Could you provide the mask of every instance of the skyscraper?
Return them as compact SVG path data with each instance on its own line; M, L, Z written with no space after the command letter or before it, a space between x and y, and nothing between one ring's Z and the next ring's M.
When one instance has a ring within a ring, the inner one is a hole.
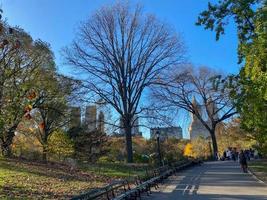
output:
M152 128L150 130L150 138L155 139L156 139L157 135L156 137L157 132L159 132L159 135L161 140L165 140L170 138L183 139L182 130L183 129L179 126L177 127L171 126L169 127Z
M189 131L190 139L192 139L196 138L200 136L206 138L209 136L210 136L210 134L206 127L203 124L197 117L196 115L192 114L191 115L192 120L189 127ZM199 113L202 117L203 116L203 112L202 107L196 100L194 97L192 103L195 108ZM209 125L209 120L206 120L207 124Z
M88 131L90 132L96 130L97 126L96 128L96 121L97 123L96 117L97 113L97 109L95 105L90 105L92 106L87 106L85 112L85 117L84 124L87 130Z

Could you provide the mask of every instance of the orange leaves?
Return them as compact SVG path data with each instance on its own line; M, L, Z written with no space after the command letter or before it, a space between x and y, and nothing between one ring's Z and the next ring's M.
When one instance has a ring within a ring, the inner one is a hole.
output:
M27 105L24 110L25 114L24 115L25 118L29 120L33 118L32 117L30 113L31 109L32 111L32 106L31 105Z
M30 120L31 118L32 120L32 117L30 113L32 109L32 104L31 106L30 104L26 106L24 110L25 114L24 116L25 118ZM31 90L27 96L28 101L29 100L32 100L36 98L37 96L35 91L33 90Z
M33 118L32 117L28 111L27 113L25 113L24 117L29 120Z
M36 92L35 91L31 91L28 95L27 98L30 100L32 100L36 98L37 96Z
M39 124L39 128L42 130L44 130L45 126L45 123L43 122Z

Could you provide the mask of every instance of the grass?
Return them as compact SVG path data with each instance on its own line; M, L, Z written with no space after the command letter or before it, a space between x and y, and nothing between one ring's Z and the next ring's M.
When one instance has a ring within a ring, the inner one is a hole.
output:
M267 159L262 159L260 160L254 160L249 162L249 167L252 172L260 179L266 182L267 182Z
M106 163L104 164L86 165L82 165L82 169L85 171L97 174L103 175L114 178L122 178L130 180L136 177L136 176L143 177L146 175L146 170L148 170L151 168L145 165L132 164L116 163L109 163L111 164Z
M0 199L68 199L87 190L103 186L115 179L126 178L130 180L137 176L145 176L147 167L142 165L132 164L115 164L111 163L103 164L98 164L80 163L76 169L73 169L69 166L57 163L48 163L46 164L38 162L32 162L24 160L14 159L6 159L0 158Z
M103 186L110 181L110 178L94 174L95 173L86 172L76 169L75 170L65 165L55 164L44 164L36 162L31 162L19 160L11 159L4 159L0 158L0 199L68 199L75 195L79 194L84 191L94 188Z

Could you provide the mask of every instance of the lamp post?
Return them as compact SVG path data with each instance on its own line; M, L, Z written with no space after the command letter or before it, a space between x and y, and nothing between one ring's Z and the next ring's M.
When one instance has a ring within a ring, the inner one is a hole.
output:
M157 129L156 134L157 140L157 144L158 158L159 166L162 166L162 161L160 147L160 133Z

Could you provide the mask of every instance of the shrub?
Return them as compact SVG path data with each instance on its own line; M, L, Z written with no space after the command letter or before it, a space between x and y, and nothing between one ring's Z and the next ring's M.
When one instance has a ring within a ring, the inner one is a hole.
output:
M49 157L55 159L61 160L67 157L73 156L72 155L74 151L73 144L73 143L66 133L60 130L56 130L58 131L53 132L49 138L48 141L48 147Z

